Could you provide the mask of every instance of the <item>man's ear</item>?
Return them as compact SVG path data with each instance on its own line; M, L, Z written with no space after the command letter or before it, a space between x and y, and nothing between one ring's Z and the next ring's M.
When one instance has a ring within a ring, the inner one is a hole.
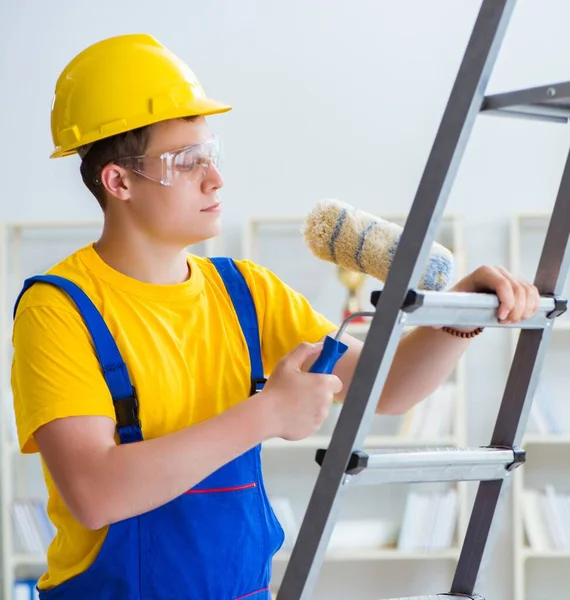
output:
M130 179L128 170L121 166L111 163L102 168L101 175L100 174L101 183L108 193L120 200L127 200L131 198Z

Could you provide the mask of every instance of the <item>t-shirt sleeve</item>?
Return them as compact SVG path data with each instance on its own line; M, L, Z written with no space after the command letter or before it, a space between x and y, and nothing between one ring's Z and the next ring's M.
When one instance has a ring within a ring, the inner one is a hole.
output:
M272 271L250 261L242 261L246 278L252 289L258 315L265 373L270 374L278 361L302 342L315 343L339 327L312 307L308 299L283 281Z
M101 370L90 335L80 315L64 308L54 307L28 306L18 314L13 327L13 343L14 351L12 363L11 384L19 445L22 453L33 453L38 451L34 438L35 430L53 420L66 417L91 415L115 417L112 399Z

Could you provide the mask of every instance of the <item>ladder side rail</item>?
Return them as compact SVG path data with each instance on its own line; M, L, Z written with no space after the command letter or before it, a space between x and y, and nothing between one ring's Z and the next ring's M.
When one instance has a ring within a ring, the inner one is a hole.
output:
M516 0L483 0L469 39L437 133L388 275L377 309L380 316L374 316L343 407L315 485L278 593L278 600L300 600L311 598L339 508L339 493L345 476L344 470L354 449L361 445L368 430L404 326L399 322L400 310L408 290L417 285L439 226L439 222L473 127L484 99L484 93L506 31Z
M527 424L528 418L554 325L554 320L544 330L521 330L491 439L491 446L513 448L520 446ZM452 584L452 592L457 593L472 594L482 565L489 562L488 556L491 550L488 538L496 534L496 510L508 480L492 482L482 482L479 486ZM567 158L545 238L534 281L541 295L561 295L569 271L570 255L570 151Z

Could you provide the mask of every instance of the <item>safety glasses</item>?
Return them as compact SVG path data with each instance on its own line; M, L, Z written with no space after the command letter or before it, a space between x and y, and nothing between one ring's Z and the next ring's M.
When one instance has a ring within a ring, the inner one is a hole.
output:
M207 140L201 143L166 152L157 156L144 155L119 158L113 162L149 179L157 182L165 186L171 186L188 184L204 177L208 168L212 163L219 171L220 165L220 141L219 136L213 136Z

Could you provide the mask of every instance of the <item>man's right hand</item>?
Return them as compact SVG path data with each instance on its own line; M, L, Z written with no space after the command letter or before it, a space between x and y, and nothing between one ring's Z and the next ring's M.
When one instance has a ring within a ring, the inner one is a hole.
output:
M321 425L327 416L335 395L342 390L342 381L336 376L331 374L309 373L302 370L303 365L312 358L316 359L322 348L322 343L313 344L302 343L279 361L263 389L257 396L267 416L269 437L280 437L287 440L301 440L314 433Z

